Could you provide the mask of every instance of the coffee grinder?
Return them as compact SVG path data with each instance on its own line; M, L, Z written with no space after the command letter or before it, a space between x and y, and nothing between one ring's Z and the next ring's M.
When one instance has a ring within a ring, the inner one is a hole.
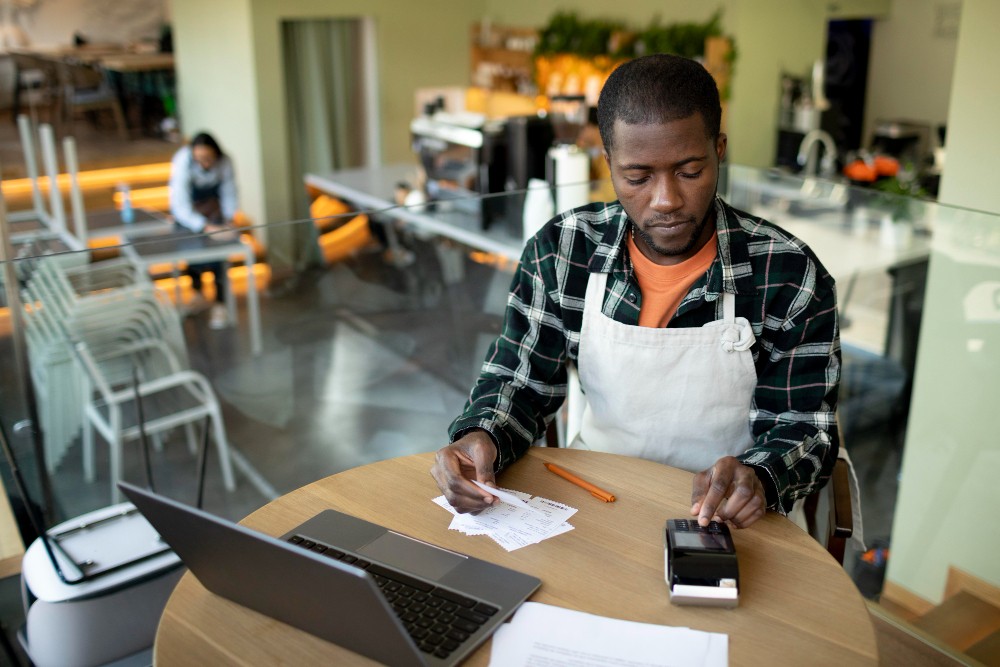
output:
M590 199L590 159L588 153L576 144L577 139L587 120L588 108L584 95L557 95L550 98L550 115L555 137L553 146L548 150L546 162L546 179L553 189L554 209L557 215L570 209L589 203Z

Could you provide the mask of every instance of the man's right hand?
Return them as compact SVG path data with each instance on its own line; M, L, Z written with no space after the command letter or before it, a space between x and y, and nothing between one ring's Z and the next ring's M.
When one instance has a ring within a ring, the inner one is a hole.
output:
M461 513L476 512L485 509L497 501L496 497L484 491L469 480L475 480L490 486L496 486L493 470L493 465L497 455L497 449L490 435L484 430L474 430L452 443L438 450L435 462L430 471L451 506Z

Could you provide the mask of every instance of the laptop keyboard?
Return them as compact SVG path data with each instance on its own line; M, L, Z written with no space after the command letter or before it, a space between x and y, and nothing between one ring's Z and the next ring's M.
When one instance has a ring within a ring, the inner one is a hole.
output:
M433 585L400 572L295 534L288 541L300 547L365 570L372 575L379 588L421 651L445 660L454 652L491 617L499 611L497 607Z

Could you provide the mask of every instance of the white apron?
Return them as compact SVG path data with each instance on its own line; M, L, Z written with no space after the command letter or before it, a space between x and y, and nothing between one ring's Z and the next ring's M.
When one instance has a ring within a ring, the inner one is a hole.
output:
M755 340L749 321L735 317L735 295L722 293L724 318L696 328L650 328L620 323L602 313L607 273L591 273L587 286L577 365L586 400L580 433L571 446L646 458L696 473L712 466L721 456L741 454L753 445L748 415L757 379L750 348Z

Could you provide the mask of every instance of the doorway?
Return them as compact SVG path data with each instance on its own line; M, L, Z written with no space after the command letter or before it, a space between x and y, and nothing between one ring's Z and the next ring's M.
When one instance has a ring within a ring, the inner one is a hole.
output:
M855 20L836 20L828 22L827 47L824 71L825 77L825 94L831 106L822 115L821 128L831 135L838 148L838 154L842 156L863 146L863 130L873 21L869 19Z
M376 165L380 158L379 121L373 21L369 18L289 20L282 23L282 43L284 76L286 87L291 192L296 193L293 210L297 220L308 217L308 202L304 195L303 178L306 173L324 173L339 169Z

